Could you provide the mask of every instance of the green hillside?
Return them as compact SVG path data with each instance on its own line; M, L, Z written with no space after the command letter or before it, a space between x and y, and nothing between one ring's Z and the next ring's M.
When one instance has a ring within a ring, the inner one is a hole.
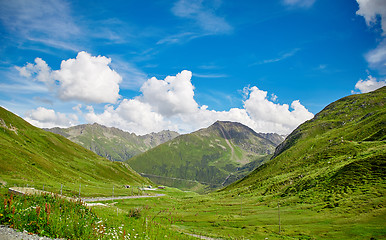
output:
M192 189L196 191L202 191L204 187L208 186L212 189L221 187L228 183L231 179L235 180L246 175L245 168L242 172L238 172L240 168L249 163L255 161L255 166L259 165L262 161L267 159L266 156L273 153L276 144L265 138L251 129L239 123L227 122L222 122L218 121L208 128L199 130L193 133L180 136L170 141L128 160L129 165L138 172L143 174L158 183L185 189Z
M0 179L1 183L11 186L16 185L27 185L42 188L43 183L46 189L58 189L63 183L68 194L78 193L80 185L82 186L82 193L90 195L96 195L111 194L111 189L114 184L116 187L116 194L118 194L123 184L134 185L146 184L150 182L135 172L126 163L114 163L82 147L59 135L42 130L31 125L19 117L0 107Z
M333 208L338 206L359 209L364 212L384 207L386 188L386 146L385 142L386 114L386 86L373 92L353 95L343 98L329 105L312 119L301 125L288 136L285 141L276 148L273 159L269 161L242 180L229 186L222 191L226 194L248 194L264 196L272 196L279 199L285 199L286 203L295 202L322 203L322 206Z
M162 143L169 141L179 135L177 132L170 131L166 130L158 133L154 133L138 136L133 133L129 133L113 127L107 127L95 123L93 124L85 124L67 128L61 128L43 129L45 130L59 134L80 145L96 153L101 156L113 161L124 161L138 154L146 151Z

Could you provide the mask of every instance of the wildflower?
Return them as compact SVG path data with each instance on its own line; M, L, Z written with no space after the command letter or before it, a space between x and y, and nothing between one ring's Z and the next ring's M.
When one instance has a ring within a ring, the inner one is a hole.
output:
M36 208L36 212L38 219L40 215L40 211L41 209L38 205Z

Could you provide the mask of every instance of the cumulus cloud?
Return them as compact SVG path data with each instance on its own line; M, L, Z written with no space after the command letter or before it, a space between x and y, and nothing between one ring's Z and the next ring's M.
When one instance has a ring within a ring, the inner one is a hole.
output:
M40 58L37 58L34 60L35 64L29 63L27 63L24 67L20 67L16 66L15 68L19 71L20 75L21 75L28 78L31 77L36 80L42 82L47 83L51 83L52 81L51 73L51 69L47 64L45 61Z
M119 85L123 78L115 71L110 68L111 59L103 56L92 56L88 53L83 51L78 53L76 58L74 59L63 60L59 70L52 71L45 61L40 58L35 58L35 64L27 63L27 65L23 67L16 67L20 74L21 75L28 78L32 78L36 80L50 85L50 88L56 87L58 96L63 100L76 100L88 103L116 103L120 97L119 92ZM55 80L58 83L54 86Z
M119 84L122 80L122 77L108 66L112 60L103 56L99 56L95 57L86 52L83 51L78 53L76 59L70 59L62 61L60 70L53 71L53 78L59 81L60 85L59 92L59 97L64 100L79 100L84 102L101 103L115 103L119 98Z
M24 119L33 125L41 128L64 127L69 127L78 124L78 119L77 115L73 114L64 114L59 112L55 112L55 111L51 109L47 109L43 107L39 107L36 109L32 110L27 113Z
M295 128L301 123L313 117L313 114L308 111L297 99L291 103L291 107L292 111L291 112L288 104L277 104L267 99L267 92L261 90L256 87L253 87L248 90L250 91L248 99L244 101L244 107L252 119L261 127L265 124L271 128L274 127L280 128L282 133L289 132Z
M165 129L176 130L183 133L191 132L209 126L218 120L239 122L248 126L258 132L276 132L282 134L288 134L301 123L313 117L313 114L308 111L298 100L292 102L291 107L286 104L281 105L272 101L278 100L276 95L268 95L274 100L269 100L267 96L267 92L254 87L244 89L245 98L243 108L233 108L227 111L219 111L211 110L205 105L200 106L194 99L194 87L191 82L192 73L185 70L175 76L168 76L163 80L159 80L153 77L144 83L141 89L142 95L132 99L123 99L116 108L108 104L102 113L96 113L92 107L88 107L88 113L84 114L86 120L90 123L97 122L104 125L118 127L138 134L142 134L159 131Z
M182 114L195 112L198 108L198 105L194 99L194 87L191 82L192 72L185 70L175 76L168 76L163 80L158 80L154 77L145 82L140 89L143 94L141 98L142 101L149 104L153 107L155 111L163 115L168 117L173 115L182 113Z
M220 5L221 1L217 1L217 6L212 6L212 8L207 7L203 5L203 0L180 0L175 3L172 9L173 14L179 17L190 19L194 20L197 25L203 30L208 33L212 34L229 33L232 29L231 25L223 18L218 16L214 13L214 9Z
M112 127L116 127L127 131L142 135L152 132L157 132L161 131L165 129L177 130L177 127L172 125L170 121L165 120L163 116L153 111L152 110L150 105L137 100L138 99L124 99L116 109L112 106L106 106L103 113L99 114L95 113L93 107L89 106L88 109L88 113L84 114L86 121L90 123L94 123L95 122L104 125Z
M365 93L373 91L384 86L386 86L386 80L376 81L378 80L370 75L369 75L366 80L363 80L361 79L356 83L355 88L359 90L361 93Z
M301 123L313 117L313 116L298 100L294 101L289 105L276 103L278 97L274 94L270 94L255 87L248 87L243 90L243 108L232 108L226 111L211 110L206 104L201 106L194 100L194 87L192 83L192 72L185 70L173 76L168 76L163 80L159 80L154 77L147 80L140 89L142 94L131 99L124 99L113 105L109 104L101 111L95 111L92 105L84 107L80 103L71 109L89 123L97 123L111 127L115 127L138 134L146 134L152 132L157 132L167 129L187 133L209 126L218 120L239 122L248 126L258 132L274 132L282 134L288 134ZM108 91L100 92L89 86L92 82L91 77L86 80L79 80L82 76L80 69L86 69L86 73L90 71L104 71L95 69L94 65L102 61L102 69L108 65L109 59L102 57L92 57L85 52L85 56L78 57L63 62L60 70L50 72L61 84L69 79L78 88L82 88L75 93L87 96L88 87L96 94L110 93ZM70 126L78 122L77 115L73 114L69 115L57 113L53 110L41 107L27 113L26 120L39 127ZM35 67L27 67L20 73L27 75L31 72L36 74ZM112 70L108 69L106 75L110 74ZM63 75L57 78L58 72ZM84 98L76 98L74 99L87 100Z

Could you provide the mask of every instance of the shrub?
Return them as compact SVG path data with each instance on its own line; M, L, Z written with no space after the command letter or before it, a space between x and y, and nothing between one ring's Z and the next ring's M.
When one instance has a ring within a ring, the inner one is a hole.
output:
M130 218L138 218L136 219L140 218L141 214L142 208L135 207L135 208L130 209L128 214L126 215Z

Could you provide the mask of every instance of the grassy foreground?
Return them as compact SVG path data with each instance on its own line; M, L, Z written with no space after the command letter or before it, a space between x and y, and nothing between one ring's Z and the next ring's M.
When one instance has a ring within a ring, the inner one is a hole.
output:
M224 239L376 239L386 239L386 213L384 208L380 208L371 210L339 207L331 208L322 203L316 204L303 203L298 199L279 199L271 195L266 196L246 195L226 195L220 192L202 196L192 192L184 192L177 189L169 188L155 192L168 194L164 197L106 201L104 206L86 207L82 202L70 202L56 197L44 196L12 196L3 192L0 197L0 201L5 203L0 205L0 224L9 224L16 228L51 237L62 237L70 239L118 239L196 239L188 234L192 234ZM378 201L381 207L384 203L381 196L371 201ZM278 202L280 206L280 233L279 230L279 215ZM40 216L36 211L40 207Z
M80 201L69 201L58 196L46 195L33 195L21 196L10 194L2 187L0 195L0 224L5 224L16 229L49 237L72 239L193 239L190 236L171 230L166 221L156 221L152 219L147 220L140 217L142 208L135 208L126 210L115 207L113 203L102 207L89 207L84 203Z
M141 218L153 218L157 220L165 220L170 227L176 231L186 232L215 238L228 239L349 239L386 239L386 210L381 207L370 210L359 208L336 207L332 208L322 203L311 204L302 202L301 199L281 199L271 195L266 196L246 195L229 195L221 193L202 195L176 190L168 190L168 196L156 199L133 199L129 201L118 201L115 206L125 211L135 208L141 209ZM378 202L380 206L384 205L384 199L380 196L371 201ZM279 231L279 219L278 202L280 206L280 234Z

